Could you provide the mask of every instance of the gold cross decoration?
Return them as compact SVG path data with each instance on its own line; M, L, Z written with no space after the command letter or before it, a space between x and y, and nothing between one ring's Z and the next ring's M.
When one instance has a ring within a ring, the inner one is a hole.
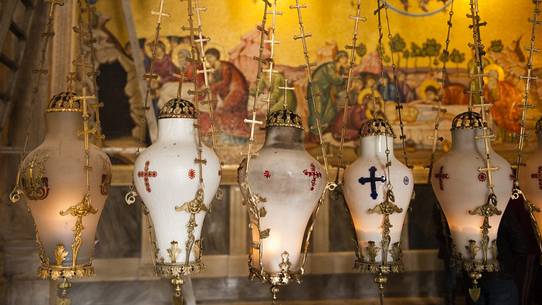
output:
M55 16L54 15L54 11L55 13L56 6L62 6L64 5L64 1L62 0L46 0L47 3L49 3L49 17Z
M154 10L151 11L151 15L157 16L157 24L160 25L162 21L162 17L170 17L170 15L168 13L164 12L164 4L165 0L160 0L160 6L158 11L154 11Z
M253 112L252 115L252 119L245 119L244 122L248 124L251 124L251 132L249 141L253 143L254 141L255 129L255 125L263 125L263 122L261 121L256 120L256 112Z
M284 100L283 105L284 109L287 109L288 105L288 91L295 91L295 87L288 87L288 79L285 79L284 82L284 86L279 87L279 89L284 90Z

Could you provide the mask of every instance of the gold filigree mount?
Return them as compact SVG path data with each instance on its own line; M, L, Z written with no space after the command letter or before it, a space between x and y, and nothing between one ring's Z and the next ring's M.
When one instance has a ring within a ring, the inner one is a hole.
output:
M182 118L193 119L197 119L197 112L195 106L190 102L186 100L179 98L173 98L166 103L161 109L159 114L158 119Z
M377 136L382 135L384 136L395 137L393 130L391 126L387 120L382 119L373 119L365 121L362 125L360 129L360 137Z
M67 91L69 92L62 92L58 94L53 96L48 105L47 113L56 112L82 112L80 101L77 99L77 95L73 92Z
M21 186L24 193L28 199L33 200L43 200L48 197L49 190L48 179L46 176L45 164L49 155L36 153L29 162L23 165L21 176Z
M205 268L205 265L199 260L195 262L188 264L178 264L159 262L156 263L155 270L158 276L168 279L177 278L182 276L186 276L202 272Z
M46 280L50 279L53 280L57 280L61 278L71 279L76 278L84 278L93 276L95 273L94 268L91 264L71 266L67 267L61 266L54 266L47 264L42 264L38 269L38 275L40 279Z
M368 245L365 249L365 255L361 255L356 259L355 263L354 268L360 272L365 273L380 274L398 273L403 272L404 268L402 260L402 252L399 242L394 243L389 251L392 257L393 261L385 264L376 261L376 258L380 252L381 248L376 246L376 243L373 241L369 241Z
M267 127L291 127L303 130L302 120L300 116L294 112L287 109L282 109L271 113L267 119Z
M482 128L483 124L480 113L469 111L460 114L455 117L452 122L452 126L451 130L454 131L454 130L467 129L475 129Z

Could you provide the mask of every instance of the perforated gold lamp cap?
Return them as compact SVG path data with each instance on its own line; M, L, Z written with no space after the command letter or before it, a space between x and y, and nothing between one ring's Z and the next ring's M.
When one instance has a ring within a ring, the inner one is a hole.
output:
M387 120L381 119L372 119L364 122L360 129L360 136L363 137L383 135L386 136L395 137L393 130L391 126Z
M480 113L469 111L468 112L464 112L458 115L454 118L452 122L452 126L451 130L468 129L474 129L481 128L484 126L483 125Z
M160 110L159 119L176 118L182 118L195 119L197 116L197 112L193 104L186 100L179 98L173 98L166 103Z
M536 122L535 131L536 129L536 134L541 135L542 135L542 118L541 118Z
M73 92L68 91L66 92L62 92L57 94L53 96L49 102L47 110L48 113L53 112L82 112L81 104L79 100L77 99L77 95Z
M267 122L267 127L291 127L303 130L302 120L300 116L293 112L287 109L282 109L271 113L268 115Z

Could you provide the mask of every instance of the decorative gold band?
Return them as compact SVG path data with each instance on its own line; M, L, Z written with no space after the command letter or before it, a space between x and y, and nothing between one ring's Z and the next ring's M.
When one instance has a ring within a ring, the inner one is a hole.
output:
M356 260L354 268L359 271L365 273L369 273L376 274L380 273L384 274L395 273L401 273L404 269L402 262L394 262L384 265L380 263L374 262L369 262L358 260Z
M59 266L53 266L46 264L42 264L38 269L38 275L40 279L48 280L46 279L56 280L62 278L70 279L75 278L81 278L90 277L95 275L94 268L91 264L85 265L78 265L74 267L70 266L69 267Z
M49 108L45 111L48 113L59 112L75 112L82 113L82 111L81 109L67 108Z
M250 265L249 269L250 275L248 276L252 279L256 278L269 284L273 286L283 286L288 285L292 280L300 284L302 280L303 271L301 269L296 271L289 271L285 273L283 272L273 273L269 273L264 270L258 269Z
M201 272L205 269L205 265L200 261L195 262L188 265L180 264L156 263L155 269L158 276L168 279L175 278L181 276L185 276Z

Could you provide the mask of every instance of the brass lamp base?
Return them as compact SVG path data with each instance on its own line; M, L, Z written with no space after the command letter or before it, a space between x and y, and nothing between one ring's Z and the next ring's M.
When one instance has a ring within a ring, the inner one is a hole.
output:
M57 285L58 290L57 294L56 305L71 305L71 299L69 298L69 294L68 292L72 285L68 280L67 278L63 278L61 282Z
M48 280L46 279L56 280L64 278L65 279L79 278L90 277L95 274L94 267L90 264L86 265L82 265L70 266L69 267L54 265L42 264L38 269L38 275L40 279Z
M495 272L499 271L499 263L496 261L480 262L482 261L474 261L464 261L463 266L464 270L468 273L472 283L472 287L468 289L470 298L471 297L472 301L477 302L479 299L481 294L481 290L479 286L479 281L483 276L483 272Z
M199 273L205 269L205 265L200 261L196 261L196 262L188 264L189 265L184 264L162 263L156 263L155 268L156 274L161 277L166 279L170 279L175 278L182 276L188 276L195 273Z
M363 273L370 273L375 275L374 282L377 286L379 291L379 296L380 304L383 305L384 303L384 290L388 280L387 276L391 273L399 273L403 271L404 267L401 260L400 261L400 256L395 256L396 261L390 263L384 264L371 261L372 262L368 262L361 259L356 260L354 268Z
M158 276L169 280L173 288L173 292L172 301L173 305L184 305L184 300L182 292L182 287L184 283L183 277L203 271L205 269L205 265L199 260L189 264L166 263L160 262L155 264L155 270Z

